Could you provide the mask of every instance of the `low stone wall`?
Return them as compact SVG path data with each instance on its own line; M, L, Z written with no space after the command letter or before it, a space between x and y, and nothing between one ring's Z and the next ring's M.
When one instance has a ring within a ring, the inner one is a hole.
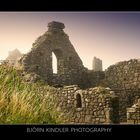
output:
M114 102L113 101L118 98L112 94L115 94L109 89L107 89L99 87L94 88L90 88L86 90L81 90L78 86L74 85L71 86L66 86L63 88L59 88L56 90L58 91L53 94L48 96L52 98L57 98L57 101L55 101L55 109L60 113L59 116L63 121L63 123L70 124L102 124L119 123L119 113L114 111L119 110L117 107L118 107L118 103L117 106L114 106Z

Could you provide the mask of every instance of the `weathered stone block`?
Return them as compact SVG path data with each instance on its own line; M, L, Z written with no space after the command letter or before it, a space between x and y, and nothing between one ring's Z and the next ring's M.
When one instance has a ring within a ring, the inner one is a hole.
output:
M90 123L92 119L92 116L90 115L86 115L85 117L85 121L86 123Z

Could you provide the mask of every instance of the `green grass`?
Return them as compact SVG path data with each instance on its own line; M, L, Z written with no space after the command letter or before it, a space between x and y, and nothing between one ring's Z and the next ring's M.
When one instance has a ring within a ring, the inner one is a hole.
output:
M21 74L22 70L17 70L11 67L4 65L0 65L0 124L56 124L60 123L60 121L57 116L58 116L57 112L53 109L53 103L55 99L53 98L49 98L46 94L51 93L55 92L55 89L41 82L33 83L27 83L22 80ZM52 100L52 102L49 101Z

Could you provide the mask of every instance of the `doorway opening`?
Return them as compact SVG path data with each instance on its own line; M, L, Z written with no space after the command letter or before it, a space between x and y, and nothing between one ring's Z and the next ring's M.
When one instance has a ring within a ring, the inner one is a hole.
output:
M52 64L53 74L57 74L57 59L56 55L52 52Z

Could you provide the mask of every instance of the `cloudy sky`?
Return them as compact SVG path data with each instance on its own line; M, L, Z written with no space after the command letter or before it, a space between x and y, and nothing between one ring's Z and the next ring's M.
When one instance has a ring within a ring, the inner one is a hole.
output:
M47 30L47 26L48 22L55 21L59 21L64 23L66 28L64 30L69 36L71 42L74 46L79 55L83 62L84 66L90 69L92 68L92 61L94 56L95 56L103 60L103 68L105 69L109 66L116 63L116 62L121 61L127 60L135 58L140 58L140 12L0 12L0 59L5 59L8 55L8 51L11 51L17 48L23 53L28 52L31 48L33 43L37 37L43 34Z

